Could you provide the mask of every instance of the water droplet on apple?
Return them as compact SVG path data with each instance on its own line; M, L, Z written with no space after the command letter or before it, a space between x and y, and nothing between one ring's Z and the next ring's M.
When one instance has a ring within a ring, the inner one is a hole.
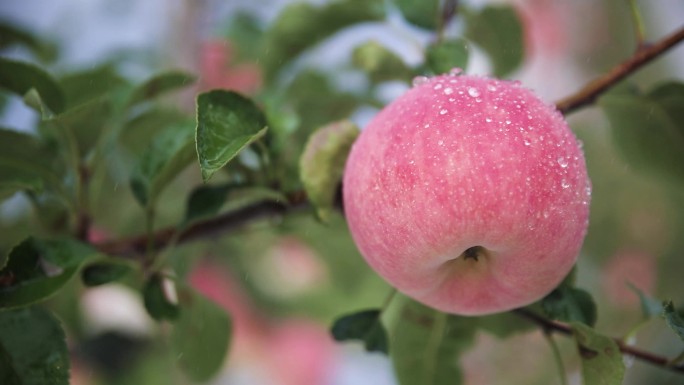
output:
M497 90L497 89L494 85L490 84L488 85L487 86L487 90L491 92L493 92Z
M448 111L445 109L441 109L439 112L440 115L445 115Z
M453 93L453 89L450 87L448 87L444 89L444 93L447 95L451 95Z
M557 160L557 161L561 168L567 168L568 166L568 160L564 157L559 157Z
M532 144L526 139L524 139L524 144L525 146L529 146Z
M510 125L511 124L511 120L507 120L505 121L506 125Z
M429 78L425 76L417 76L413 78L412 83L413 86L418 86L427 83L429 80Z
M472 97L476 97L480 96L480 91L477 89L473 87L469 87L467 91L470 96Z
M492 122L492 118L488 117L487 118L486 116L485 121L489 123Z
M571 186L570 185L564 178L561 182L561 187L564 189L566 189Z
M438 90L442 88L443 87L441 83L437 83L433 88L434 90Z

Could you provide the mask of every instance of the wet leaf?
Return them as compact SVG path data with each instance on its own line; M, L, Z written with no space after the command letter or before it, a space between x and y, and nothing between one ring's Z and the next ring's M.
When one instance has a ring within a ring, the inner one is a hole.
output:
M259 108L250 100L235 92L218 90L200 94L197 99L197 116L196 145L203 181L208 181L214 173L224 166L231 160L244 148L265 134L267 127L266 118Z

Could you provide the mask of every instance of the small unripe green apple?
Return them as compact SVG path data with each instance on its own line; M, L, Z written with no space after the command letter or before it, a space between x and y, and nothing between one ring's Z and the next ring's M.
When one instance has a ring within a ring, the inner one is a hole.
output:
M442 75L414 82L414 87L379 112L363 131L353 146L346 164L343 185L344 208L351 233L362 254L373 269L399 291L427 305L446 312L465 315L480 315L500 312L527 305L543 297L558 285L574 265L587 230L591 188L581 146L558 111L518 83L477 76Z

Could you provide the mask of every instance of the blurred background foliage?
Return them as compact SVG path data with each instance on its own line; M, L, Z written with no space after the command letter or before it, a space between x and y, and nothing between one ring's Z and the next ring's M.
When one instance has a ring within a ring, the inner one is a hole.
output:
M291 1L264 0L250 1L53 1L49 5L33 0L0 4L0 52L3 57L34 63L54 76L63 91L39 90L41 101L25 96L26 104L47 105L56 115L43 119L12 92L0 92L1 126L41 138L40 147L24 154L36 165L30 172L49 178L18 180L30 193L0 190L0 246L3 262L13 247L29 235L73 234L78 231L78 205L89 212L88 241L103 242L145 233L145 216L153 212L155 229L185 224L191 194L210 194L208 213L225 213L266 197L300 191L298 161L308 137L321 125L348 118L362 127L381 107L409 87L413 76L439 74L457 66L468 72L520 80L552 103L631 55L637 46L627 1L461 1L457 9L442 8L439 1L381 0ZM249 223L239 229L163 250L161 260L168 272L214 301L233 317L232 349L217 376L209 376L214 384L393 384L396 380L386 356L364 352L359 344L334 344L326 330L339 315L381 306L391 289L364 264L339 213L322 225L308 208L284 216ZM583 144L593 188L590 228L578 265L577 285L590 292L599 306L597 329L670 357L681 353L682 344L660 321L649 321L635 334L629 334L643 319L639 298L627 283L653 297L684 305L684 177L684 134L681 83L684 59L681 47L635 74L593 106L569 115L569 122ZM72 384L178 384L206 380L211 368L178 372L184 361L169 344L177 343L192 352L188 341L164 340L169 324L154 324L143 308L141 272L123 267L117 282L91 289L75 278L44 304L61 319L71 355ZM270 124L261 146L253 144L213 177L204 191L197 163L182 150L192 141L196 93L218 88L235 90L254 99ZM464 384L548 384L558 380L551 356L539 331L519 333L515 322L507 320L503 340L460 323L449 330L466 330L467 339L449 347L459 353ZM675 0L640 3L649 41L678 28L684 18L684 4ZM681 377L629 359L625 384L676 383ZM579 381L579 364L572 339L558 339L573 384ZM59 127L71 127L79 170L60 153ZM2 154L16 152L21 140L5 132L0 147ZM671 135L655 139L642 131L659 132L665 123ZM189 365L210 359L212 350L200 351ZM9 63L2 76L23 76ZM87 189L76 188L78 178L87 180ZM162 319L174 313L161 309ZM665 108L657 117L652 109Z

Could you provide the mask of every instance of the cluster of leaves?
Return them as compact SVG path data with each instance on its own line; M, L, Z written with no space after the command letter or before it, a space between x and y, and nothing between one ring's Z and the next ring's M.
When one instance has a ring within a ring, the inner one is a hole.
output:
M470 44L478 46L490 56L493 75L504 77L517 68L525 57L521 23L514 8L501 5L472 9L449 0L396 0L388 3L412 26L435 34L436 38L425 47L421 64L409 66L399 55L375 40L354 47L348 67L363 74L368 83L361 91L340 91L331 72L300 65L299 59L337 33L360 23L386 23L387 2L380 0L335 0L320 6L298 1L289 5L266 27L247 15L236 17L227 33L244 58L258 57L265 80L264 89L252 99L228 90L214 90L197 95L194 117L165 103L171 93L192 85L196 77L181 71L165 71L137 84L121 76L112 65L56 76L33 64L0 57L0 86L35 110L39 121L31 134L7 128L0 129L0 200L21 193L28 197L38 221L30 236L8 249L0 271L0 380L3 384L68 383L69 360L64 335L58 319L40 303L66 288L76 275L86 287L122 282L137 290L151 318L173 325L168 337L188 378L199 382L211 379L221 367L231 340L231 317L212 302L192 290L168 256L174 245L193 229L227 213L265 201L286 209L304 189L321 220L333 223L343 165L358 130L348 119L358 108L382 106L378 90L384 82L398 81L409 84L414 76L447 72L453 68L467 69ZM336 340L361 339L367 350L390 353L400 384L457 383L462 376L458 358L472 346L479 330L501 338L532 329L535 325L512 313L483 317L457 317L436 311L401 296L382 309L371 309L338 318L331 331ZM571 278L528 311L572 325L587 384L620 383L624 369L617 342L594 331L597 309L589 293L573 286ZM644 95L637 92L608 96L598 101L616 125L629 125L646 152L681 142L675 126L681 116L681 86L671 84ZM105 243L92 243L89 234L102 213L97 209L137 201L135 231L144 234L142 247L135 247L127 260ZM183 190L184 212L180 220L165 217L164 194L197 158L199 167L192 167L194 188ZM50 52L49 46L22 30L3 25L1 45L20 44L39 53ZM661 315L681 338L684 324L671 304L661 306L640 294L648 316ZM677 151L664 151L647 163L681 176ZM654 139L638 130L643 108L656 109L658 122L650 119L643 123L663 134ZM119 184L129 185L127 202L102 192L115 190ZM170 222L174 230L163 240L155 231L159 222ZM463 35L453 37L448 25L463 22ZM625 108L634 112L628 119L622 112Z

